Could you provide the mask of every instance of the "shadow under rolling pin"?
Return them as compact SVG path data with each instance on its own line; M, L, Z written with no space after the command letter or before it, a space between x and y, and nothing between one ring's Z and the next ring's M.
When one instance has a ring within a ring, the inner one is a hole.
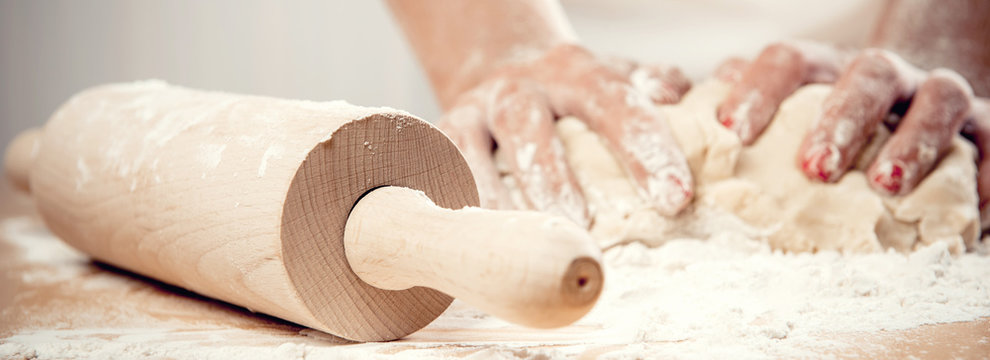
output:
M209 296L353 340L374 341L398 339L427 325L447 308L453 296L505 320L532 327L549 328L571 324L593 308L603 284L599 250L585 230L564 219L534 212L477 209L478 195L471 172L454 145L438 129L410 115L390 109L356 107L342 102L316 103L191 90L155 82L100 86L75 95L54 114L42 131L27 131L12 142L5 155L5 171L14 185L31 192L42 218L53 233L95 259Z

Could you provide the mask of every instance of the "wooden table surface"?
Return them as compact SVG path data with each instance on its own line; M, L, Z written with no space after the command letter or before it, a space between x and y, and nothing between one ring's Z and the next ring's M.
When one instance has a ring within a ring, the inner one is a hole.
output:
M261 356L331 355L364 357L386 354L415 357L421 356L482 357L505 355L526 358L550 348L581 358L593 358L623 349L623 344L586 346L582 340L594 330L576 326L549 331L527 329L505 324L483 316L456 317L446 314L429 326L403 340L384 343L354 343L207 298L108 266L91 262L53 239L33 244L24 244L28 239L0 239L0 354L25 351L43 358L52 351L76 352L91 357L126 357L185 358L191 355L218 358ZM822 355L843 358L990 358L990 317L974 321L923 326L901 331L835 334L826 335L854 346L822 350ZM49 239L27 196L14 192L4 181L0 182L0 224L22 227L21 232L38 232L37 239ZM455 301L453 307L460 307L463 315L465 305Z

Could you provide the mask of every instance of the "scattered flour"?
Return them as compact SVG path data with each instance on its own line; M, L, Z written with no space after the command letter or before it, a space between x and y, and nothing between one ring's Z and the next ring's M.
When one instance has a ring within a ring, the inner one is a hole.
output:
M905 329L925 324L969 320L990 315L990 258L969 254L953 259L945 243L937 243L907 256L893 252L844 256L834 252L811 254L785 254L753 241L725 232L706 240L675 240L653 250L637 243L617 247L606 253L607 285L600 306L585 320L604 324L624 343L648 342L646 353L660 357L674 357L695 354L717 357L817 357L826 349L842 348L829 334Z
M606 279L604 291L596 308L577 324L557 330L524 329L498 320L457 301L434 323L402 340L384 343L351 343L329 335L250 312L89 262L86 257L52 236L33 218L11 218L0 224L0 271L4 276L3 290L17 290L0 311L0 359L119 359L154 358L215 359L424 358L538 359L585 356L605 358L766 358L819 357L846 353L849 348L883 347L862 341L863 334L915 328L922 325L990 318L990 257L974 253L952 254L951 241L920 242L904 253L891 250L849 255L827 250L810 253L784 253L759 240L767 229L752 228L727 214L696 208L694 221L661 221L666 237L662 247L648 247L637 241L635 232L623 232L629 241L607 242L603 262ZM736 158L726 158L724 163L709 161L692 169L707 178L724 180ZM265 174L268 159L281 157L281 149L267 148L257 176ZM620 203L620 213L643 214L635 203ZM222 148L206 152L208 163L219 162ZM698 136L716 138L722 135L699 130ZM978 345L990 347L990 333ZM588 198L608 196L589 191ZM591 201L601 207L607 201Z
M836 252L786 254L733 230L717 231L708 239L674 239L655 249L635 242L611 247L604 255L606 286L598 305L587 317L567 328L543 331L522 328L503 322L457 301L429 327L396 342L355 344L323 333L256 315L203 298L154 289L162 286L91 265L86 258L46 232L43 226L31 218L12 218L0 224L1 246L14 248L18 260L0 264L4 272L14 274L26 296L20 296L0 315L0 359L118 359L153 358L216 359L309 359L350 357L541 359L594 354L602 358L741 358L820 357L826 352L841 355L846 348L883 345L858 343L856 334L912 328L925 324L973 320L990 316L990 258L972 252L953 257L944 241L905 254L890 251L870 254L841 255ZM29 293L55 289L40 298ZM61 306L74 298L81 306Z

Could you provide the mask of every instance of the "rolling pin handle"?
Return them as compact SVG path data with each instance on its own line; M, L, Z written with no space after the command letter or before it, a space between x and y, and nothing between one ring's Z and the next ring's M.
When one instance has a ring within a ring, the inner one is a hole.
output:
M586 230L566 219L532 211L499 211L476 208L453 210L438 207L422 191L390 186L372 190L358 201L347 220L344 236L344 247L351 269L366 283L385 290L402 290L417 286L429 287L446 293L497 317L530 327L549 328L567 325L577 320L591 309L601 292L603 277L599 262L600 251Z
M29 178L30 180L30 172L39 149L40 141L41 129L33 128L20 133L8 146L5 152L4 161L4 172L9 181L16 188L26 192L30 192Z

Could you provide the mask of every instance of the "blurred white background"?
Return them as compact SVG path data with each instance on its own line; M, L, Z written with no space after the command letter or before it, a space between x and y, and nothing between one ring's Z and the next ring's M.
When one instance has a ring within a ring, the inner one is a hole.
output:
M96 84L154 78L194 88L314 100L344 99L359 105L380 105L403 109L433 122L441 115L424 75L383 1L259 0L183 0L161 1L139 0L0 0L0 145L5 147L18 131L43 124L51 113L74 93ZM807 38L859 45L874 20L879 1L845 0L829 1L743 0L564 0L564 5L579 35L591 49L607 54L678 65L698 79L728 55L752 55L768 42L783 38Z
M0 118L2 122L2 144L6 145L16 133L29 127L42 125L59 105L80 90L97 84L155 78L188 87L291 98L318 100L345 99L353 103L367 105L388 105L430 118L438 114L428 83L382 1L349 1L183 0L171 1L87 0L0 0Z

